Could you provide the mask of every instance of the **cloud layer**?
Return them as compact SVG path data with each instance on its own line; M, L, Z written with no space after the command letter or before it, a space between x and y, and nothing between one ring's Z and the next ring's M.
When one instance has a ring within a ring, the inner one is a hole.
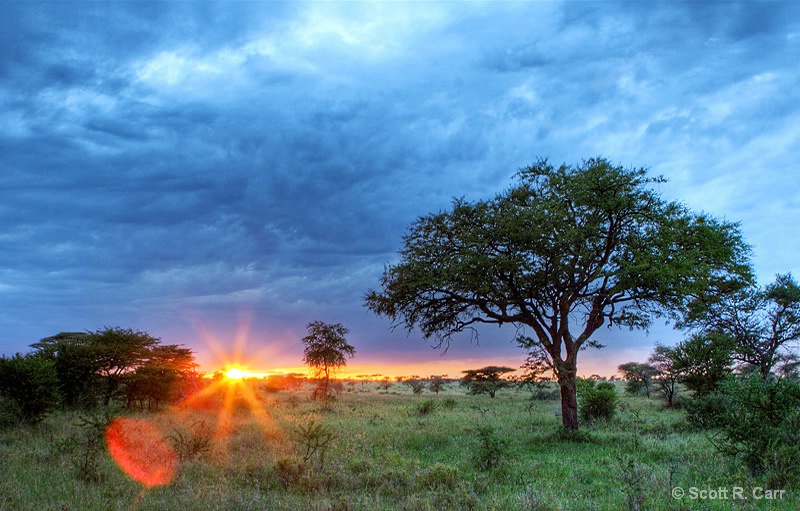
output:
M646 166L671 180L660 190L667 197L742 224L762 280L797 268L800 191L796 185L800 152L800 8L794 2L671 3L667 4L567 2L501 3L37 3L2 3L0 26L0 352L11 353L58 331L128 325L205 351L201 333L208 327L224 338L247 315L252 346L273 346L277 358L264 364L299 365L304 324L316 320L344 323L365 360L429 360L436 357L418 337L388 332L388 324L362 309L360 295L377 284L385 262L393 260L406 226L418 216L447 207L452 197L485 198L508 186L515 170L543 156L571 163L599 154L625 165ZM509 342L512 333L491 331L478 349L466 342L447 356L523 357ZM609 352L637 346L638 339L608 331Z

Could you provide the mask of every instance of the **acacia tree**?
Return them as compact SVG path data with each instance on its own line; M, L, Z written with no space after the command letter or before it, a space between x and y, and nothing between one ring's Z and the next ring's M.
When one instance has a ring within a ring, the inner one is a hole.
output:
M345 335L350 331L340 324L327 324L320 321L315 321L307 325L308 335L301 340L305 345L303 361L313 370L315 376L320 383L314 393L316 399L324 400L329 398L331 394L331 386L330 379L337 370L346 365L346 356L353 357L356 349L346 341Z
M656 370L652 365L634 362L629 362L618 366L618 370L626 381L626 392L635 395L644 391L646 396L650 397L652 379L656 374Z
M484 324L517 324L518 342L524 349L542 351L561 388L562 423L567 430L578 429L576 382L578 353L587 346L600 347L592 335L604 324L646 328L654 317L687 312L695 300L737 288L750 278L748 251L737 225L692 212L679 203L665 201L649 186L664 182L663 178L649 178L644 169L625 169L596 157L576 166L555 167L543 160L518 172L516 185L492 199L470 203L462 199L454 200L452 210L419 218L405 235L399 263L385 267L380 291L370 290L365 297L365 306L412 331L416 327L439 347L449 345L453 334Z
M495 366L489 366L478 369L461 371L465 374L461 381L461 385L468 387L469 393L475 395L485 393L494 398L498 390L511 386L511 382L501 376L507 373L514 372L514 368Z
M670 355L673 359L673 368L680 376L679 381L698 396L704 396L718 389L719 385L732 371L733 360L732 355L736 342L729 336L718 332L704 333L700 332L681 342L676 346Z
M773 368L782 358L791 354L787 347L792 343L800 340L800 287L790 274L778 274L774 282L762 288L754 285L744 288L709 305L703 317L689 322L704 332L721 332L731 337L735 342L732 355L735 361L754 366L765 379Z
M658 391L666 402L667 407L672 408L677 391L677 385L681 377L680 369L677 362L677 349L659 344L656 344L653 352L648 359L648 363L655 369L655 380L657 385Z
M98 397L107 407L113 398L125 395L129 406L138 401L162 402L170 400L178 383L186 383L194 373L195 364L192 350L174 345L160 345L160 339L144 332L118 327L108 328L84 333L67 332L43 339L32 345L42 355L53 360L66 403L72 405L94 405Z

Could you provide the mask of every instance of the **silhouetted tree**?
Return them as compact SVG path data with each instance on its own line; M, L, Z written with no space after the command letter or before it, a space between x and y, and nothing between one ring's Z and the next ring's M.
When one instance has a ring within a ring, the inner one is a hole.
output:
M461 381L461 385L467 387L469 393L475 395L485 393L494 398L498 390L509 387L512 383L503 377L504 373L514 372L513 368L497 366L489 366L478 369L461 371L465 374Z
M174 345L160 345L160 339L143 332L117 327L101 329L95 332L80 333L68 332L45 338L31 346L44 356L54 361L59 385L65 396L65 402L70 405L94 405L99 400L107 406L113 398L123 397L130 406L147 401L158 403L169 401L174 397L172 393L186 387L194 373L194 357L191 350ZM184 387L175 387L182 383Z
M315 398L321 400L327 399L333 394L330 380L337 370L346 365L346 356L353 357L356 349L346 341L345 335L350 331L340 324L327 324L320 321L315 321L307 325L308 335L301 340L305 345L303 361L314 371L314 375L320 383L314 393Z

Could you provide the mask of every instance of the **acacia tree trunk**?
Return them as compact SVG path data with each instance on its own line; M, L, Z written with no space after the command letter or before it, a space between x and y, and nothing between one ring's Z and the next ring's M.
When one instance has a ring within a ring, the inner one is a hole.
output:
M561 395L562 423L564 429L571 432L579 429L578 418L577 392L576 381L576 372L572 370L558 376Z

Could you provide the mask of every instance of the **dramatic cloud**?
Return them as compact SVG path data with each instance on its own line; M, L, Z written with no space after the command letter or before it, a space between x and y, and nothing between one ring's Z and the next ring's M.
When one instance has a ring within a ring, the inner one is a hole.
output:
M376 365L384 361L434 361L438 358L416 335L389 331L387 322L369 315L361 305L361 294L377 284L385 262L393 261L407 225L418 216L448 207L451 197L486 198L508 186L515 170L541 157L570 164L598 154L625 165L646 166L670 179L662 194L742 225L761 280L795 269L800 205L796 166L800 156L800 8L793 2L692 2L667 4L568 2L498 3L87 3L2 3L0 24L0 352L11 353L56 332L118 325L143 329L172 342L188 343L210 361L204 337L229 338L247 322L251 344L267 366L299 365L304 324L314 320L345 323L362 359ZM489 330L478 347L463 342L444 357L522 359L508 332ZM660 329L647 340L613 330L602 332L609 347L596 360L649 352L651 340L675 341L678 334Z

